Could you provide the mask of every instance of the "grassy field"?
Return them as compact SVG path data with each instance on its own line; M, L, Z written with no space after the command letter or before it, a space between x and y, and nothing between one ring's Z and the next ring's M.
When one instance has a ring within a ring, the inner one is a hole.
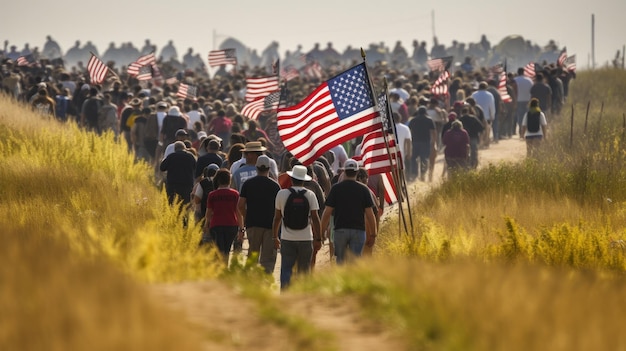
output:
M626 349L626 338L619 328L626 323L626 307L623 300L626 245L626 182L623 96L626 92L626 72L612 70L582 72L571 85L570 99L560 119L550 122L550 135L538 158L514 164L496 165L443 184L413 205L415 231L409 235L398 235L395 221L386 221L379 236L377 256L347 267L298 281L290 292L357 299L365 315L380 322L408 341L411 350L611 350ZM276 297L253 286L269 286L267 279L244 265L227 275L214 252L198 251L199 229L194 225L184 228L179 213L168 206L165 196L154 188L149 167L135 162L111 134L99 137L72 126L47 121L0 96L0 217L3 243L0 247L0 348L9 350L126 349L197 349L200 341L195 330L145 297L145 283L201 280L222 277L260 305L259 316L295 334L299 343L320 350L330 348L327 343L314 341L324 334L296 316L285 315ZM572 101L575 121L570 123Z

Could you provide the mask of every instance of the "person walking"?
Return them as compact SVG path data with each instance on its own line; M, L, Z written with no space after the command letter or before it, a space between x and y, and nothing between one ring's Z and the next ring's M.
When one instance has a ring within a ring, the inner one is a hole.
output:
M411 132L412 148L410 163L410 171L409 176L410 180L414 180L419 175L420 181L425 181L425 176L429 168L430 154L434 149L436 153L436 143L437 139L435 123L427 114L427 110L425 106L420 106L415 117L409 121L409 128ZM418 163L417 159L419 159L419 169Z
M272 231L275 248L281 250L281 268L280 277L281 291L290 286L293 267L297 266L298 274L304 274L310 272L313 249L319 250L323 239L322 236L319 216L317 212L319 207L314 193L304 187L304 182L312 179L307 173L307 167L300 165L295 165L292 170L287 172L291 178L292 184L290 188L280 190L277 194L275 202L275 211L273 221ZM281 234L279 238L279 229Z
M547 123L545 115L540 107L540 101L536 98L531 98L529 105L529 110L523 117L521 130L520 132L520 136L525 139L527 147L527 157L534 157L541 143L546 137L546 132Z
M254 253L259 255L258 260L259 264L263 267L266 273L272 274L274 270L277 254L274 244L272 233L273 218L276 196L280 189L278 183L269 177L270 165L270 161L268 156L262 155L257 158L256 163L257 175L245 181L242 186L238 206L244 222L249 245L248 254L248 258Z
M443 143L445 146L444 154L446 163L447 173L451 178L455 176L460 172L467 170L468 166L468 159L470 144L470 139L467 131L463 130L463 125L461 121L455 120L452 124L451 128L443 135Z
M168 200L171 206L175 201L178 196L185 205L190 203L192 190L194 185L194 175L196 164L196 159L192 154L186 151L185 143L182 141L176 141L174 144L174 152L166 157L160 164L160 171L167 172L166 181L166 191L168 196Z
M361 256L365 245L373 246L377 233L375 214L372 209L374 205L370 191L365 184L357 182L356 178L359 167L357 162L349 158L344 164L344 180L333 185L326 200L325 207L322 217L322 228L328 228L330 223L331 215L333 216L334 242L336 261L339 265L345 262L349 251L353 256Z
M231 247L235 239L242 242L244 233L243 219L237 205L239 200L239 193L237 190L230 188L231 176L230 172L225 169L219 169L213 178L217 189L210 192L208 196L206 213L205 218L204 231L210 233L211 241L214 242L222 256L224 263L228 264L229 255Z
M480 122L476 116L470 114L470 110L469 106L464 106L461 110L461 116L458 120L462 122L463 128L467 131L470 141L469 162L468 167L471 169L476 169L478 165L478 153L481 133L483 133L484 129L484 125Z

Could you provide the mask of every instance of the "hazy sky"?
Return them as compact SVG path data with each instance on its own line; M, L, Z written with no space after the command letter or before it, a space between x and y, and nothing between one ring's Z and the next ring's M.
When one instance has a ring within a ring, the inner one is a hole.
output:
M21 49L25 43L42 48L47 34L58 41L64 53L79 39L83 44L90 39L102 53L110 43L133 42L138 48L142 47L145 39L149 38L159 49L172 39L181 57L191 47L204 56L230 35L260 52L273 40L279 41L281 56L287 50L294 51L299 43L307 52L318 42L324 48L329 40L340 53L348 46L367 48L371 42L384 42L391 48L400 39L410 53L412 40L426 41L431 47L433 32L432 12L434 12L435 32L440 42L447 46L455 39L461 42L477 42L484 33L493 45L509 34L518 34L543 46L552 38L561 46L567 46L569 54L577 54L578 67L585 67L591 54L591 15L595 13L596 63L602 65L611 60L626 42L626 0L565 1L543 0L510 1L506 0L449 0L429 1L407 0L382 1L320 0L313 1L261 0L218 1L212 0L168 0L136 1L120 0L93 1L61 0L51 1L34 0L5 2L2 6L4 14L0 23L0 39L7 40Z

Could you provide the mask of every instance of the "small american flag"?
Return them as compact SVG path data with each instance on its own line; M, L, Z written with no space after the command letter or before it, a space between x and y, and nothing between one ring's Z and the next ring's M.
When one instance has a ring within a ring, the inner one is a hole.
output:
M313 61L307 65L302 69L305 76L309 77L310 78L314 78L321 79L322 77L322 69L320 65L317 61Z
M169 78L165 79L165 83L169 85L171 85L175 84L179 81L177 77L174 76L174 77Z
M236 49L225 49L223 50L214 50L209 52L208 61L210 67L220 66L228 64L237 65Z
M453 61L453 56L447 56L445 57L437 58L429 60L426 63L432 72L433 71L448 71Z
M254 77L246 78L246 89L245 100L249 102L254 101L259 98L264 97L273 92L279 89L278 76L266 76L262 77Z
M534 78L536 74L535 69L536 71L535 63L533 62L529 62L524 68L524 75L532 79L533 78Z
M564 66L567 70L571 72L575 72L576 70L576 55L574 55L567 57L567 58L564 62Z
M507 77L505 73L501 73L500 76L498 87L498 91L501 98L504 103L512 102L512 98L511 97L508 93L506 85L507 81Z
M18 66L35 66L37 63L33 55L31 54L29 54L25 56L21 56L17 58L16 62Z
M431 93L435 96L448 96L449 94L447 81L450 76L449 72L446 70L441 73L437 79L433 84L431 88Z
M290 66L284 69L281 69L280 74L281 79L284 81L289 81L299 77L300 74L296 68L292 66Z
M183 83L181 83L178 90L176 94L176 96L182 98L182 99L186 99L188 98L194 100L196 99L197 89L195 86L193 86Z
M139 72L137 76L136 75L136 79L140 81L153 79L152 78L152 68L149 66L142 66L139 70Z
M557 58L557 63L559 67L563 67L565 62L567 59L567 52L566 48L563 48L563 49L559 55L558 60Z
M109 70L107 66L97 57L93 54L91 54L91 58L88 62L87 69L90 75L90 79L92 84L101 84L105 79Z
M256 99L258 100L249 102L242 108L241 113L242 115L247 117L251 119L257 119L260 114L265 110L265 98L261 97Z
M266 111L273 111L277 109L279 105L279 103L281 99L281 94L280 90L275 92L271 93L264 98L264 103L265 103L264 107Z

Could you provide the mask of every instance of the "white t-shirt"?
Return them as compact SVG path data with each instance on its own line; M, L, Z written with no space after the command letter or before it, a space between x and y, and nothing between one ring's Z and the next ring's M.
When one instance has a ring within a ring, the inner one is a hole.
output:
M538 131L536 132L531 132L526 129L525 138L527 137L538 136L543 136L543 131L541 127L542 126L547 126L547 123L545 115L543 112L540 112L540 127ZM527 127L527 117L528 113L529 112L525 113L522 122L522 126Z
M294 241L313 241L313 236L310 222L306 228L298 230L285 227L284 223L281 223L281 238L285 240ZM277 194L275 201L275 208L279 210L283 213L287 199L291 193L289 189L282 189ZM306 190L305 196L309 203L310 211L319 210L319 206L315 195L312 191L302 187L295 187L294 185L293 189L297 191Z
M331 167L334 173L336 174L338 170L345 162L348 158L348 156L343 145L340 144L330 149L334 154L335 158L333 163L332 163Z
M408 138L409 141L412 141L411 134L409 127L401 123L396 123L396 135L398 140L397 142L401 152L401 153L404 158L407 154L406 153L405 146L405 142Z

